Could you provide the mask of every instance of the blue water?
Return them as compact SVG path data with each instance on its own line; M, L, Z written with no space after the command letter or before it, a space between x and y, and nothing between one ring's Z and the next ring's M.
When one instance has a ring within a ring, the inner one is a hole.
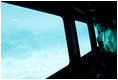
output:
M65 34L63 21L61 17L54 15L46 13L25 8L9 4L1 2L1 75L2 79L44 79L58 71L63 68L69 64L69 59L67 46Z
M75 21L76 28L77 32L78 42L79 42L80 54L81 57L85 55L86 54L91 51L90 37L89 36L88 27L86 23L78 21Z

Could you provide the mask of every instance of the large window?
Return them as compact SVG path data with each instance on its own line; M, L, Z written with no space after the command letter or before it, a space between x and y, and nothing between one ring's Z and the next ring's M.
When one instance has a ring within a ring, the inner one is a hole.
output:
M91 46L89 36L88 28L87 24L79 21L75 21L76 28L77 32L78 42L79 42L80 54L81 57L88 53L90 50L91 52Z
M46 13L25 8L9 4L1 2L1 69L2 79L42 79L46 78L63 68L69 64L69 60L67 46L65 34L64 30L64 26L62 18L58 16Z

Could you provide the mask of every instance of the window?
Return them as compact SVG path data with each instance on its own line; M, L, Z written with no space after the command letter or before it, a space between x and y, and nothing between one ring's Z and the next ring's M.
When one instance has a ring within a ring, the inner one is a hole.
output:
M87 24L79 21L75 21L76 28L77 32L78 42L79 42L80 54L81 57L88 53L90 50L91 52L91 46L89 36L88 28Z
M95 33L96 39L97 40L98 34L97 27L94 26ZM97 45L98 47L98 42L96 41Z
M6 3L1 2L1 69L2 79L44 79L48 77L66 66L69 64L69 59L67 46L65 33L64 28L64 26L62 18L58 16L38 11L17 6Z

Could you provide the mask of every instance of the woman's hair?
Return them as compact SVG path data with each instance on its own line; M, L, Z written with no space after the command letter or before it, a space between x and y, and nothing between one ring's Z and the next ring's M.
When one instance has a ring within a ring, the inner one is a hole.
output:
M104 45L104 49L107 50L108 47L110 51L111 52L117 52L117 29L113 29L109 28L104 32L103 41Z

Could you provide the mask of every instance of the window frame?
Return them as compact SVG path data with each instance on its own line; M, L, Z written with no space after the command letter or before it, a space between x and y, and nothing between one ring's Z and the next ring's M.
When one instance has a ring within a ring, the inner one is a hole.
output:
M76 61L77 62L81 62L80 61L81 56L80 58L80 53L79 42L78 41L76 28L75 23L75 19L62 17L62 18L64 22L65 31L67 40L67 44L68 48L70 61L70 65L73 64L71 65L76 64L77 65ZM88 21L89 22L84 22L88 25L87 28L88 26L89 37L90 41L91 51L95 49L96 47L97 49L96 37L95 36L95 32L94 28L93 23ZM67 26L67 22L68 20L68 24ZM70 34L69 32L70 29ZM78 19L77 21L79 21ZM73 51L72 49L73 47Z

